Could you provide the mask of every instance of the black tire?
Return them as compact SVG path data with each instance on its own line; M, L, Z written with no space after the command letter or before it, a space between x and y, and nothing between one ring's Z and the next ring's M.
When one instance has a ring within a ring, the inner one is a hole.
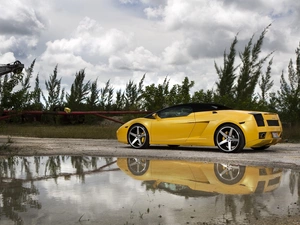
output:
M264 145L266 146L255 147L251 147L251 149L256 150L264 150L270 147L269 145Z
M137 149L148 148L149 146L149 135L147 130L143 125L139 124L135 124L131 126L128 132L127 137L128 142L132 147Z
M215 143L218 148L222 151L228 153L236 153L242 151L245 145L245 139L243 133L239 127L233 124L225 124L223 125L222 125L216 130L215 135Z
M146 173L149 167L150 162L149 161L149 160L137 158L128 158L127 160L127 164L128 168L133 175L140 176Z
M214 166L214 170L215 174L219 181L225 184L232 185L237 184L243 177L245 173L245 166L242 166L229 164L215 163Z

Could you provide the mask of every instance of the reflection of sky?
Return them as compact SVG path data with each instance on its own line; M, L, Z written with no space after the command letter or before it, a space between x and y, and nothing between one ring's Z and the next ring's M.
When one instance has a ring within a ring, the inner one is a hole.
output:
M294 204L298 200L297 188L297 182L294 183L294 192L291 194L290 181L292 172L289 170L284 171L280 187L272 192L256 195L244 195L230 196L221 194L207 197L191 197L187 198L168 193L162 190L156 190L154 194L152 190L146 191L146 187L142 185L142 181L135 180L119 170L117 171L106 171L85 175L84 181L76 175L67 178L61 177L56 179L50 178L43 180L33 182L39 191L39 195L31 197L41 202L42 208L38 210L27 207L28 211L19 214L26 224L80 224L79 220L84 224L132 224L194 224L198 222L212 222L225 223L226 219L230 220L235 216L238 221L244 221L249 213L244 213L247 207L258 219L262 216L287 215L293 211L298 206ZM62 165L62 172L66 172L70 173L75 172L69 160ZM97 164L99 168L106 163L104 159L100 159ZM117 168L116 163L105 169L110 169ZM24 172L16 171L18 176L25 176ZM44 173L45 169L41 167L39 177ZM30 187L30 182L27 182L22 185ZM32 162L31 167L32 171L35 171L35 167ZM42 165L45 165L46 158L43 158ZM296 173L296 178L299 179L299 173ZM236 211L236 215L232 216L234 210ZM225 202L230 202L230 206ZM248 205L244 204L248 201ZM36 176L35 172L32 173Z

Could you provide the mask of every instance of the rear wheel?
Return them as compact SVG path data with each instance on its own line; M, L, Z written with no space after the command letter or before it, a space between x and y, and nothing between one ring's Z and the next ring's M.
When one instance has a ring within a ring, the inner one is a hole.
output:
M215 143L221 151L229 153L238 152L239 152L244 148L245 144L245 139L243 134L240 128L237 126L233 124L224 124L218 128L215 134Z
M129 130L127 136L128 143L134 148L138 149L145 148L149 147L149 135L147 130L143 125L139 124L136 124L129 128Z

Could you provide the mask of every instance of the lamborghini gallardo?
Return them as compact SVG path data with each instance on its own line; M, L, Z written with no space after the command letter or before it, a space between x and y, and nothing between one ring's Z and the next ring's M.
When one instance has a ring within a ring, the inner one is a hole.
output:
M165 108L150 114L144 117L131 120L122 125L117 131L117 138L119 142L127 144L137 149L147 148L151 145L166 145L171 147L186 146L216 146L222 151L228 153L240 152L245 148L250 148L258 150L264 150L277 143L281 140L282 132L282 127L280 119L276 113L268 112L237 110L218 104L194 103L190 103L172 106Z

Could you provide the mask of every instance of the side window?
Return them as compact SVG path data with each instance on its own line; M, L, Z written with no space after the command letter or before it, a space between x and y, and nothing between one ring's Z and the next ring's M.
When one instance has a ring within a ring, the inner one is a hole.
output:
M157 113L160 118L166 118L179 117L186 116L193 112L192 108L188 106L175 106L177 107L173 107L165 109Z

